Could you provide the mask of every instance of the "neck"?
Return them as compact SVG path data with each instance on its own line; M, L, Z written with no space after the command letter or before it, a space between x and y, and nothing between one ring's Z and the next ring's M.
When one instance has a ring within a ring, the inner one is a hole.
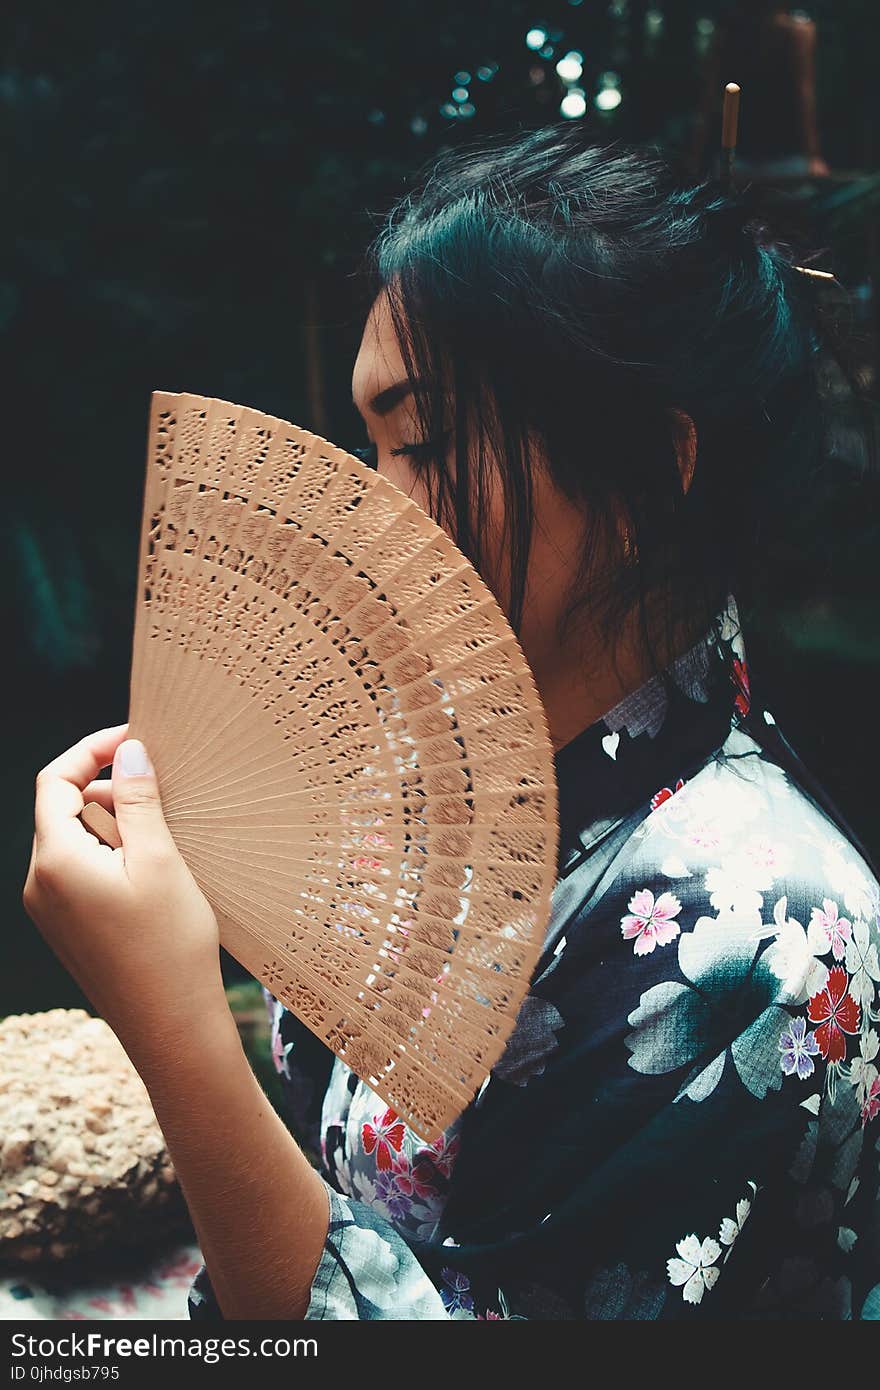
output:
M563 645L533 642L524 648L542 699L553 748L557 752L650 678L643 662L636 659L632 645L621 643L613 658L607 648L595 640L587 642L573 639Z
M554 752L558 752L588 727L599 720L629 695L641 688L654 673L643 652L634 617L627 625L613 651L595 634L591 638L568 641L564 645L533 641L525 650L544 706ZM692 629L680 632L669 648L660 650L660 658L665 667L694 646L703 634Z

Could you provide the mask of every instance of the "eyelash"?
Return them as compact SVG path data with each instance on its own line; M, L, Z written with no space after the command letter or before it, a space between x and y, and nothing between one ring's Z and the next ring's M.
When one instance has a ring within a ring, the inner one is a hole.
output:
M436 441L418 441L390 450L392 456L407 456L415 465L426 465L435 458L438 452L445 451L451 431L442 432ZM373 441L366 445L356 448L352 452L371 469L376 470L378 465L378 447Z
M436 459L437 455L445 452L451 431L445 430L434 440L419 441L401 446L390 451L393 456L406 456L416 464L427 464Z

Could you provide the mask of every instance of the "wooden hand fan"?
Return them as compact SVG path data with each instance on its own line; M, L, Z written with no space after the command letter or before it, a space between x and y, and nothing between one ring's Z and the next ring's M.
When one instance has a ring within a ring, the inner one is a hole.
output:
M353 456L293 424L219 400L157 392L152 398L131 679L130 735L144 740L157 771L165 816L179 850L217 914L223 945L425 1139L433 1140L466 1106L504 1049L541 948L555 879L558 832L555 770L543 707L520 645L490 591L444 531L399 489Z

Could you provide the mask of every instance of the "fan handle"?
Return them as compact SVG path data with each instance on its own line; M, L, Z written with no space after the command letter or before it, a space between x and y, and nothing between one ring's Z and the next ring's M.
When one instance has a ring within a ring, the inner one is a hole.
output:
M111 849L121 848L122 841L118 831L115 818L98 803L87 803L83 808L79 817L86 828L103 844L108 845Z

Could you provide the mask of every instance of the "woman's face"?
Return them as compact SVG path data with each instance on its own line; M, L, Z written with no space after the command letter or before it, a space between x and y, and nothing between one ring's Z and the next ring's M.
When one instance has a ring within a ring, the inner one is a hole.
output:
M417 414L386 296L380 293L368 316L352 375L352 396L376 448L378 471L429 513L429 497L425 472L401 451L421 438ZM521 642L534 670L547 640L547 625L559 611L576 563L583 532L583 515L561 495L541 468L535 468L534 533L528 568ZM506 613L510 611L509 549L503 538L504 501L500 473L490 459L485 498L484 558L480 574ZM454 442L451 438L445 466L453 486L455 482ZM443 527L455 539L448 525Z
M586 517L581 506L567 498L553 481L538 452L532 460L532 535L519 640L541 693L555 747L559 747L647 678L637 632L623 629L613 659L587 608L582 611L577 643L560 641L559 622L569 601L585 544ZM420 439L418 419L385 293L379 295L369 314L353 370L352 395L377 451L378 471L431 515L427 475L401 452ZM511 612L511 548L504 534L503 460L488 459L480 575L508 618ZM684 488L689 486L695 462L696 438L691 420L674 411ZM454 487L454 441L451 437L445 468ZM614 558L596 553L592 564L604 569Z
M405 454L396 452L419 440L420 431L416 409L398 342L392 324L387 298L384 294L378 297L368 316L352 375L352 399L364 419L369 439L376 445L379 473L386 477L427 511L429 498L424 478Z

